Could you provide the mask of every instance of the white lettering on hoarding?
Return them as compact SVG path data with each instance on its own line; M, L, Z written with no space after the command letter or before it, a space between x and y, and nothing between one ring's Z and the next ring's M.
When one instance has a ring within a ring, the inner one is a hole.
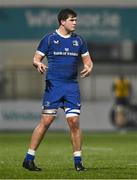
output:
M50 26L53 26L56 22L56 14L48 12L49 11L45 11L43 10L36 14L29 10L30 11L26 11L25 13L26 19L29 25L29 26L34 27Z
M117 13L112 13L103 11L102 13L84 13L79 15L79 23L78 21L79 27L88 28L93 27L91 28L102 27L107 27L118 28L121 24L121 18L119 14ZM54 26L57 22L56 18L56 14L45 10L40 11L39 13L35 13L30 10L28 12L28 9L25 13L26 18L29 25L33 27L34 26L40 27L43 26Z
M86 12L85 14L83 10L78 16L78 25L77 32L86 37L89 37L98 36L98 38L119 38L121 35L121 28L122 22L120 14L116 12L112 12L104 10L105 11L97 12ZM27 22L30 27L36 27L43 28L41 27L51 28L51 29L56 27L57 20L56 17L57 16L56 13L49 12L48 10L42 10L36 13L31 10L27 10L25 13L25 15Z

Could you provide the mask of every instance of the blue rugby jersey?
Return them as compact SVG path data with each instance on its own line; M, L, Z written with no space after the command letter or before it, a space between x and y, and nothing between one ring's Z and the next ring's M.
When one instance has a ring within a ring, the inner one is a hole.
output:
M45 35L43 39L41 40L37 49L37 52L43 56L46 56L47 58L48 64L48 68L46 76L47 81L48 80L76 80L77 76L78 66L79 60L79 56L83 56L88 54L88 51L87 46L85 42L81 37L74 33L68 36L62 36L57 30L52 33Z

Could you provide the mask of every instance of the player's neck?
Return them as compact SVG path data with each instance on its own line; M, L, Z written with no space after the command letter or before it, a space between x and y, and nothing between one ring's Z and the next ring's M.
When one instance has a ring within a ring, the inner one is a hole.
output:
M57 29L57 31L60 35L64 36L68 37L66 36L71 36L72 33L68 31L62 27L59 27L59 29Z

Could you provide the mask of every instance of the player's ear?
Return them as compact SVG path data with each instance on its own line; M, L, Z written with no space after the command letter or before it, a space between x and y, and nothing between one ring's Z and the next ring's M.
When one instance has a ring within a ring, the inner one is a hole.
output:
M65 25L65 20L61 20L61 25L65 26L63 25Z

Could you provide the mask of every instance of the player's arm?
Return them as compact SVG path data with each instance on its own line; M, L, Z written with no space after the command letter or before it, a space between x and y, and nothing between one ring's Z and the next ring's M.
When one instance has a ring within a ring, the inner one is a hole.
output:
M93 68L93 62L89 54L86 54L88 55L82 56L82 59L84 67L83 69L80 73L82 78L88 77L90 74Z
M42 75L44 72L48 67L43 63L42 62L42 61L44 57L45 56L43 56L39 53L36 51L36 52L33 59L33 64L36 69L37 67L38 73L39 71Z

